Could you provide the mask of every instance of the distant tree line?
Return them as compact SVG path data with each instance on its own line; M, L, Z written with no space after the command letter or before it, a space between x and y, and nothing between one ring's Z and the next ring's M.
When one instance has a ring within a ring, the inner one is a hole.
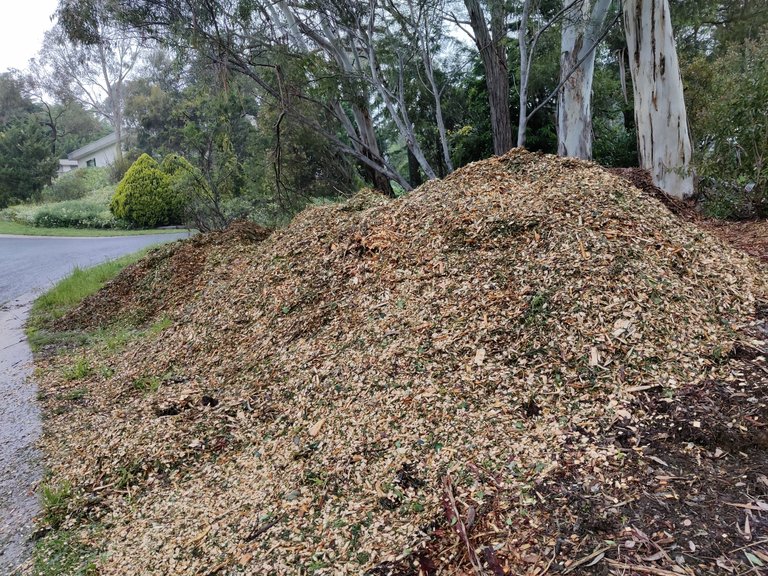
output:
M388 194L404 193L428 179L445 176L459 166L520 145L536 150L588 158L609 166L643 165L651 169L658 184L679 195L689 195L696 181L704 206L716 215L742 217L766 212L768 75L768 3L745 0L714 1L616 0L319 0L315 2L242 0L60 0L57 27L50 33L36 63L37 93L52 96L54 105L80 106L117 131L127 127L135 137L122 171L143 151L159 160L171 153L182 155L195 167L219 210L235 215L259 210L288 215L315 198L342 196L367 183ZM650 116L662 101L667 127ZM660 75L671 79L663 88L650 84ZM38 127L51 138L51 128L38 121Z
M55 101L37 90L30 77L16 71L0 72L0 209L10 203L23 201L34 197L50 182L58 167L58 159L88 142L108 132L107 128L87 110L75 102Z

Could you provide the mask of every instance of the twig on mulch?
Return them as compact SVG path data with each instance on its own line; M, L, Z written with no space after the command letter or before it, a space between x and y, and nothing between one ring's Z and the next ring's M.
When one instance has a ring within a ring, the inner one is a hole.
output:
M445 513L449 526L452 526L465 546L471 566L478 576L483 576L484 572L481 564L467 534L467 529L459 511L455 498L451 481L450 476L446 475L443 479L444 507Z

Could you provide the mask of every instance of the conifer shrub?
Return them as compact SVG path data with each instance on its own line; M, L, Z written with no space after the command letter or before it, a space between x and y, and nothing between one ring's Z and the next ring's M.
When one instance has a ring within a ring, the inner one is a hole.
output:
M177 224L181 222L182 202L171 186L171 177L163 171L157 161L146 154L142 154L130 167L118 185L110 204L111 211L118 218L123 219L135 226L149 228L164 225Z
M186 175L194 175L196 170L189 161L179 154L172 153L165 156L160 166L161 170L166 174L172 178L182 178Z

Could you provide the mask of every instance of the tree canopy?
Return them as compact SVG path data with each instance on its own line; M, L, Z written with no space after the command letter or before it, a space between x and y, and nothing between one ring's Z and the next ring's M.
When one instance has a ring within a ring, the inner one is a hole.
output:
M428 179L444 176L460 165L523 144L530 149L587 157L609 165L633 165L643 159L637 112L640 76L632 76L618 3L607 0L521 0L516 2L425 0L321 0L309 6L299 1L185 0L59 0L58 32L50 34L42 54L50 78L63 78L62 56L73 55L72 62L117 61L116 74L103 76L113 87L90 99L75 89L77 82L61 82L57 100L79 101L111 122L114 129L131 128L138 148L159 158L170 152L181 153L213 183L226 171L231 177L226 196L269 205L277 211L294 210L313 197L343 194L366 182L389 194L402 193ZM671 4L672 28L659 33L678 44L692 137L690 158L709 190L737 190L741 178L753 182L751 195L764 193L752 159L737 162L738 168L712 177L713 152L731 147L737 128L723 125L715 132L702 92L715 88L714 79L739 82L750 95L760 90L737 72L750 56L743 48L763 35L768 17L761 3L709 0ZM747 110L761 103L747 97L727 104ZM751 157L761 158L768 144L759 140ZM95 79L84 69L68 75ZM671 171L694 171L688 166Z

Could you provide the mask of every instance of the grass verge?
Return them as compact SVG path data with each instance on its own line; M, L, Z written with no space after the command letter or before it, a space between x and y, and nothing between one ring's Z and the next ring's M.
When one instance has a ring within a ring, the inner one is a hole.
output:
M87 335L79 332L57 332L50 329L53 322L80 303L85 297L96 292L119 273L122 269L143 257L150 248L86 269L76 268L71 275L60 281L50 290L38 298L33 304L29 314L27 325L27 336L32 350L36 351L45 346L83 344L88 340Z
M75 237L98 237L121 236L129 236L155 234L178 233L180 229L158 229L136 230L108 229L66 228L42 228L16 222L4 221L0 220L0 234L22 235L29 236L52 236Z
M77 537L73 532L65 531L52 531L45 535L37 543L33 555L33 574L43 576L88 576L97 574L96 561L96 553Z

